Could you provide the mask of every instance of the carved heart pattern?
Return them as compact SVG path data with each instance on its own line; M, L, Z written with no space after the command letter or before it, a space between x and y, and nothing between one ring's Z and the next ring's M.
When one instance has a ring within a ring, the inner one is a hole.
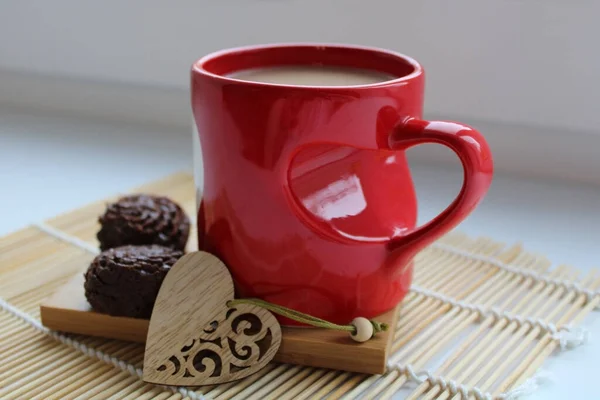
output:
M143 373L143 381L157 384L195 386L233 381L251 375L267 365L277 352L281 341L281 329L275 317L268 311L260 307L251 305L237 305L229 309L227 302L235 297L232 279L225 265L217 257L205 252L193 252L182 257L170 270L162 284L152 314L146 343Z

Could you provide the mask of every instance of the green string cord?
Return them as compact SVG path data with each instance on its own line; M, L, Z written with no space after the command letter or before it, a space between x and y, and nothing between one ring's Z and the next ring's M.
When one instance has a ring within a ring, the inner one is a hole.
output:
M241 304L255 305L266 309L279 315L301 323L307 324L316 327L334 330L349 332L352 334L356 334L356 328L352 325L340 325L306 314L278 305L259 299L250 298L246 299L240 299L230 300L226 305L231 308ZM388 324L370 320L373 327L374 334L388 330Z

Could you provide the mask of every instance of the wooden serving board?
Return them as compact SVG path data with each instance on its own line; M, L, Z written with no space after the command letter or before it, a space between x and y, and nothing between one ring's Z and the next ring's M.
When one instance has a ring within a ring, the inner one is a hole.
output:
M274 359L279 362L373 374L380 374L385 372L393 331L382 332L367 342L361 343L354 342L348 337L347 333L315 328L296 328L282 327L282 343ZM84 280L83 273L79 273L57 291L40 306L41 320L43 325L53 330L143 343L146 339L149 324L149 320L123 317L115 317L92 311L85 297L83 286ZM375 319L395 327L398 308Z
M314 328L294 328L282 327L282 342L274 360L278 362L372 374L381 374L385 372L387 360L394 334L393 329L378 334L372 339L363 343L358 343L348 338L348 333ZM137 342L145 342L149 324L149 320L121 317L115 317L93 311L85 298L83 272L88 265L81 265L81 271L39 306L42 324L48 328L57 331ZM85 249L94 252L94 246L90 246L90 241L95 242L96 222L98 215L104 210L104 203L94 205L83 214L77 222L78 226L87 226L87 229L77 231L73 238L85 242ZM187 200L183 202L176 196L173 200L180 201L194 222L194 210L190 209L193 202L194 190L180 194ZM391 327L395 327L398 307L374 319L385 324ZM187 248L191 251L197 249L195 229L193 229ZM141 188L135 193L155 193L156 190L145 190ZM60 216L56 222L60 226Z

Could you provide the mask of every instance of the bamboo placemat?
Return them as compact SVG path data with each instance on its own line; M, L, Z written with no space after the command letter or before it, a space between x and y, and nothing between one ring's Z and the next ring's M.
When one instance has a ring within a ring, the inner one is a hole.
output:
M355 399L386 399L398 394L398 398L449 399L515 398L534 388L540 379L537 371L550 354L585 342L585 330L573 327L600 304L600 277L596 270L583 277L574 268L563 266L551 269L547 258L524 251L519 245L508 246L486 238L473 239L454 232L417 255L413 289L404 301L396 331L387 374L373 376L275 363L241 381L197 389L161 387L143 383L140 379L144 345L119 341L49 332L39 323L39 304L74 275L83 271L96 253L97 217L105 207L106 199L14 233L0 239L0 399L246 399ZM195 189L190 174L178 174L133 190L166 195L180 203L191 216L195 214ZM190 243L194 243L196 231L192 231Z

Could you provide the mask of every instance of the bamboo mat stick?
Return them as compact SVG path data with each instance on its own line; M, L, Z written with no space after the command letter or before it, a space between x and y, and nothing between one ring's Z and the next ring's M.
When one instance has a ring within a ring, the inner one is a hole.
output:
M419 315L419 311L421 307L425 307L431 304L431 303L440 302L439 300L428 297L418 293L413 292L409 292L406 297L403 301L399 314L396 328L399 330L403 328L410 328L410 324L408 322L416 316Z
M153 398L153 400L190 400L186 397L185 399L181 394L178 393L174 394L170 394L165 392L158 395Z
M109 387L89 399L93 400L122 399L121 393L131 391L132 388L141 383L144 384L137 377L124 373L124 377L113 385Z
M457 254L448 254L436 249L429 248L425 250L426 254L420 253L415 259L414 282L428 282L435 283L443 273L448 271L451 266L458 266L464 262L464 258ZM463 247L466 250L477 254L483 251L491 242L485 239L478 239L473 242L464 244ZM418 267L424 261L428 264L422 268Z
M148 385L152 389L143 395L138 397L134 397L128 396L126 400L147 400L151 399L155 400L168 398L172 396L171 392L165 390L164 388L153 386Z
M352 385L349 380L349 378L354 375L347 372L342 372L337 375L325 385L323 386L313 395L315 399L327 398L328 400L332 400L336 398L331 392L333 389L345 387L347 391ZM366 377L363 375L359 375L360 379Z
M444 273L446 274L438 273L428 277L422 281L416 281L415 283L422 285L432 290L440 291L443 286L450 291L446 293L453 297L451 292L458 283L459 288L462 285L461 280L467 279L473 274L474 270L481 262L477 260L466 260L462 257L458 257L451 263L444 263L444 259L441 255L441 260L445 265L443 269L453 271L452 274ZM496 252L500 246L486 241L479 241L477 246L472 250L476 253L488 256Z
M67 244L63 243L52 237L46 235L40 232L38 237L32 240L33 245L26 243L22 243L14 248L0 254L0 274L4 275L6 273L13 271L23 265L28 263L37 262L41 257L55 255L63 251L68 251L73 249Z
M23 291L20 290L18 294L7 298L14 306L24 311L24 308L39 307L40 303L53 293L73 277L74 273L80 272L83 273L83 269L80 268L65 276L60 276L56 279L50 280L36 287L29 290Z
M326 372L323 376L315 381L314 384L302 390L293 400L305 400L311 398L322 398L347 377L350 373L331 370ZM315 392L320 393L324 394L320 396L312 396Z
M92 346L96 343L97 343L102 339L98 339L96 337L94 341L90 341L89 345ZM29 380L36 376L34 375L36 374L32 374L28 375L23 379L28 380ZM122 352L121 353L125 350L127 350L127 347L124 348L122 347L118 349L118 352ZM57 362L61 363L65 361L65 358L62 358ZM48 360L42 360L40 364L39 365L41 368L41 363L46 362L47 364ZM27 355L21 354L20 356L23 358L27 357ZM75 354L83 356L79 353L72 353L72 354L76 355ZM65 346L60 346L58 348L62 348ZM88 358L84 356L84 360ZM100 348L102 349L102 345ZM34 349L36 348L35 346ZM14 374L13 377L14 379Z
M12 396L17 396L21 393L25 393L34 386L37 385L40 378L46 379L50 379L64 370L81 361L80 354L72 353L65 356L42 365L36 366L36 369L19 379L15 379L12 383L9 381L7 386L0 390L0 398L9 394Z
M420 303L421 300L418 298L423 295L421 295L411 291L407 293L407 294L401 305L399 312L399 317L396 326L399 327L406 323L400 316L401 314L405 318L409 316L415 312L415 306Z
M68 354L69 353L69 349L65 347L57 347L51 342L38 348L29 349L24 353L22 358L17 360L9 364L5 364L0 367L0 379L7 385L25 375L31 370L36 368L40 361L50 361Z
M77 381L82 377L89 373L92 369L96 369L99 367L104 367L105 364L98 365L97 360L90 359L82 355L82 363L75 366L74 369L65 371L65 373L51 379L45 380L45 382L35 382L39 385L26 393L27 398L33 400L44 400L49 398L52 394L55 391L62 386L65 386Z
M393 349L401 346L409 341L421 331L422 327L428 326L442 315L449 310L451 306L440 300L430 298L420 294L418 299L422 301L414 308L418 311L403 317L405 324L397 330L397 331L394 335L394 345Z
M133 382L124 387L119 391L111 395L109 399L121 400L132 394L138 394L135 398L139 398L139 394L147 391L149 385L142 381L133 377Z
M93 374L93 373L81 380L70 387L66 387L64 398L67 398L77 400L85 397L87 393L94 393L94 389L106 382L112 382L124 376L123 371L112 368L100 375Z
M450 279L441 279L440 274L433 276L430 280L422 282L417 282L417 284L438 292L442 292L446 295L460 300L466 296L465 289L470 289L466 286L472 277L478 274L483 265L482 261L476 260L465 260L462 256L454 263L446 265L446 270L453 271L450 274L447 272L441 276L447 275ZM499 246L494 246L490 248L488 245L476 253L488 256L498 251Z
M448 265L458 265L462 262L462 258L456 254L450 254L446 259L438 253L440 252L428 251L430 253L430 257L421 259L419 256L414 262L413 282L418 283L430 281L433 282L446 272ZM477 252L477 246L471 246L470 245L469 251ZM424 267L421 267L421 263L425 262L428 264Z
M371 400L375 398L379 397L382 391L396 380L400 374L400 371L394 370L389 373L385 375L381 379L377 381L375 386L371 388L360 398L366 400Z
M406 310L406 314L400 314L398 323L397 324L397 330L394 334L394 340L398 340L401 338L406 338L407 334L415 329L415 324L420 323L425 323L424 317L429 315L428 319L432 319L432 311L441 308L445 303L441 300L436 299L412 292L408 295L411 297L411 304L401 309Z
M156 399L175 400L189 400L189 398L182 395L178 393L170 395L160 395L156 397Z
M264 382L268 382L272 377L284 372L289 366L285 364L269 364L269 365L256 373L246 378L239 382L232 385L217 385L213 390L207 391L211 398L218 400L228 399L244 390L267 375L269 374L269 376L265 378Z
M155 398L159 394L165 392L161 388L151 385L146 384L140 381L143 385L139 388L135 389L128 394L121 396L119 400L147 400Z
M200 388L201 392L211 399L214 399L218 397L222 397L227 398L249 386L253 381L257 379L276 368L276 364L271 364L266 365L267 366L256 373L251 375L248 377L239 381L235 381L222 384L219 384L204 386ZM235 392L230 395L224 395L225 392L230 392L231 388ZM254 378L254 380L250 381L249 378Z
M323 369L317 369L308 376L302 380L297 383L293 388L291 388L283 394L281 396L279 399L284 400L295 400L300 398L299 394L307 388L311 386L327 372L327 370Z
M18 295L20 296L10 299L11 304L27 314L28 314L37 318L39 315L39 305L50 295L70 280L72 276L61 278L58 280L50 282L41 286L37 289L33 289L27 292Z
M460 271L461 273L453 274L448 276L454 276L450 282L450 288L445 294L449 296L458 299L463 299L478 286L482 284L481 280L479 277L482 272L484 273L490 270L484 262L477 260L469 260ZM482 255L489 256L495 254L504 246L496 245L487 249L486 253L482 251ZM436 291L435 285L430 286Z
M19 288L23 292L30 288L35 288L37 284L42 284L47 281L43 280L51 274L59 275L64 274L73 273L78 270L73 268L74 263L78 263L79 270L89 255L78 250L74 250L71 248L65 248L65 251L55 254L45 254L40 258L20 265L19 269L14 269L2 273L2 279L0 282L0 290L4 298L9 298L20 293L14 289ZM58 264L62 267L57 268Z
M0 263L10 258L9 256L13 250L22 248L21 247L25 244L34 242L39 236L39 232L34 228L30 227L26 227L8 234L0 236Z
M74 380L82 374L87 373L86 369L94 365L94 361L82 354L79 354L79 356L71 362L60 366L52 373L43 377L43 380L33 380L19 388L19 392L22 392L24 398L30 399L34 398L47 389L64 382L69 379ZM10 394L16 394L17 392Z
M256 397L260 396L264 400L278 400L283 398L286 393L295 386L304 380L308 376L314 372L314 368L301 368L294 376L290 378L286 381L269 391L264 391L267 389L263 389L263 392L257 392Z
M74 360L82 354L75 352L64 352L64 350L69 350L71 349L63 345L56 348L61 352L57 352L53 357L48 357L38 360L29 367L21 370L17 373L11 375L11 379L6 380L6 385L4 389L0 391L0 399L4 395L10 393L16 387L21 387L26 385L27 381L34 380L34 382L39 375L48 375L49 371L56 369L58 365ZM132 351L131 347L126 347L119 350L118 353L126 355ZM52 353L52 351L48 351L47 353ZM40 355L44 356L44 352Z
M355 397L355 393L358 388L362 388L366 385L367 386L374 380L380 379L381 375L370 376L361 374L362 375L356 375L345 381L326 397L328 398L326 399L337 400L343 397L345 399L351 399ZM362 392L362 389L360 389L359 392Z
M0 350L0 354L3 362L0 366L0 374L8 369L7 365L17 359L17 362L13 365L19 365L20 361L19 360L20 357L26 357L31 352L35 352L37 347L46 345L50 348L51 341L46 337L40 336L38 332L30 328L27 333L28 334L19 335L20 343L15 345L13 337L7 337L5 342Z
M293 378L296 374L298 374L303 367L295 365L290 368L280 375L265 385L260 386L256 383L248 387L246 390L250 391L252 389L251 393L253 398L262 399L266 396L266 394L274 390L288 380ZM239 395L232 397L232 400L239 400L244 398Z
M72 392L78 389L84 391L88 383L93 381L99 377L103 377L107 374L116 371L109 365L97 361L92 364L95 364L95 368L91 368L85 372L87 374L81 374L76 381L62 385L62 382L58 385L49 389L37 396L43 399L42 395L48 396L45 399L65 399L67 398L72 399L76 395Z
M7 316L4 318L0 318L0 340L7 337L19 334L27 331L28 327L29 326L23 325L22 321L15 318L9 318L9 316L5 314ZM1 354L2 349L0 353Z
M252 381L250 385L246 386L244 389L233 396L228 398L232 399L237 398L243 398L251 394L259 388L275 379L288 371L292 366L282 364L281 367L283 368L275 368L259 378L258 380Z
M75 397L75 400L81 400L98 398L98 395L104 396L103 399L106 399L111 393L112 388L117 385L124 380L131 378L131 375L123 371L119 371L108 379L101 382L89 389L82 393L77 397Z

